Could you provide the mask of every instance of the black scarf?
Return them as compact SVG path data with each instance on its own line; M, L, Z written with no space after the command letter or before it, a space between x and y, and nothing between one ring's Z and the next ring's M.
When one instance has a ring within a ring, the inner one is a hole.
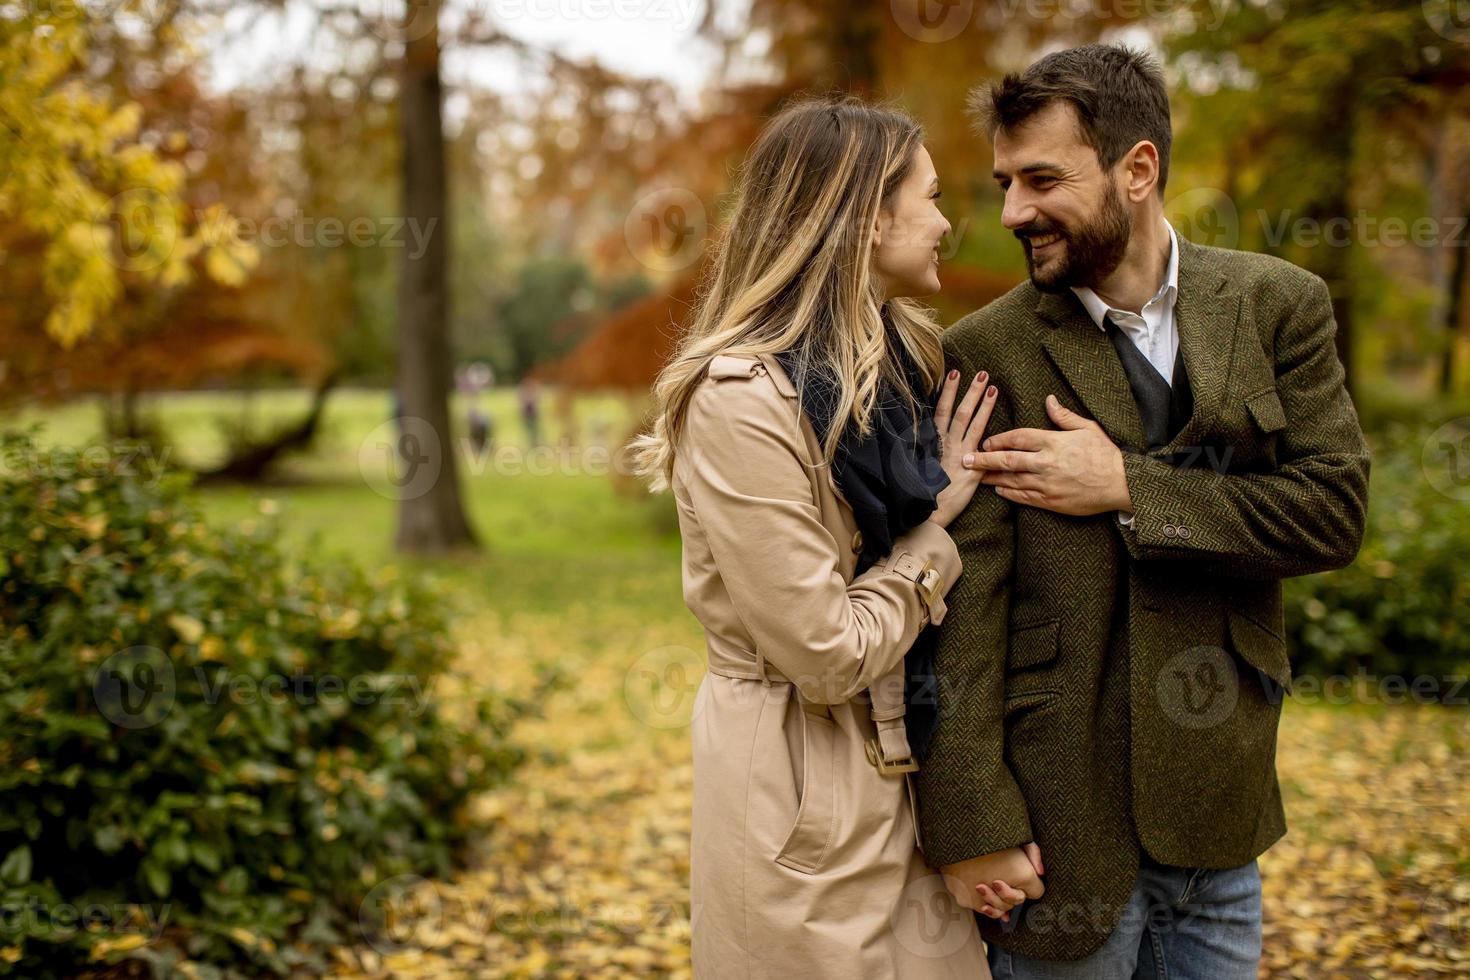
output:
M854 575L861 574L892 551L895 538L927 519L936 508L936 496L951 482L941 466L939 438L933 415L934 405L915 364L891 332L889 349L895 351L917 407L917 426L907 398L883 382L880 387L869 435L861 439L849 423L840 437L832 477L853 510L863 540ZM925 753L937 711L933 680L933 656L938 630L933 625L925 627L906 656L906 723L912 748L921 756ZM826 439L836 409L837 387L834 378L811 365L795 350L774 354L801 393L803 407L822 445Z

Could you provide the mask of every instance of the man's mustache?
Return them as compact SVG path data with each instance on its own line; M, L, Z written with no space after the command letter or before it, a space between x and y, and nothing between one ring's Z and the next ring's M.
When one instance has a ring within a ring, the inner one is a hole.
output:
M1029 238L1055 235L1059 235L1064 239L1068 238L1066 230L1060 226L1049 223L1044 225L1032 225L1017 229L1013 233L1018 240L1029 244Z

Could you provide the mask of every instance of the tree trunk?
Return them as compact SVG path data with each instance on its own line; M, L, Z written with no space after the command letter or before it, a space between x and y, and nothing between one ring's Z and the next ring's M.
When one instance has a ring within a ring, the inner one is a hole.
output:
M416 223L426 242L422 249L404 248L398 292L398 391L404 416L400 421L400 452L413 457L410 467L426 466L427 480L422 472L403 484L395 546L405 552L436 553L477 543L461 503L448 402L452 370L448 339L448 317L445 141L443 134L438 20L441 0L408 4L400 85L400 117L403 218Z
M1445 393L1452 391L1459 306L1459 289L1463 271L1463 249L1456 249L1450 242L1442 242L1428 253L1433 301L1430 310L1430 322L1436 326L1442 325L1448 332L1442 359L1441 386ZM1430 216L1444 229L1454 229L1459 196L1453 186L1455 150L1450 130L1455 120L1448 110L1425 125L1427 149L1424 162Z
M887 4L872 3L853 5L837 3L826 13L832 32L831 40L835 64L831 67L835 75L832 81L838 87L865 98L871 98L877 84L878 68L876 61L881 20L892 15Z
M1441 393L1448 397L1455 393L1457 383L1456 364L1462 339L1461 334L1470 322L1467 308L1470 304L1467 294L1467 282L1470 278L1470 262L1466 261L1470 247L1461 245L1454 248L1453 267L1450 278L1448 300L1445 310L1444 324L1447 331L1444 351L1442 355ZM1465 215L1470 215L1470 207L1464 207L1460 219L1447 225L1452 229L1464 227Z
M221 482L257 483L263 480L282 456L309 448L318 430L329 392L336 386L337 376L334 372L318 382L307 414L298 422L259 442L248 441L233 452L229 458L219 467L199 473L197 485ZM242 404L248 405L253 400L254 388L246 390ZM242 422L242 432L248 431Z
M121 389L112 391L103 405L104 426L107 437L129 440L137 440L142 438L142 427L138 411L139 392L130 385Z
M1353 163L1355 152L1355 127L1358 98L1353 77L1350 73L1324 102L1322 117L1324 127L1319 135L1318 147L1323 159L1327 186L1318 194L1309 214L1323 224L1334 219L1350 218ZM1345 387L1356 398L1357 392L1353 317L1355 282L1351 270L1355 246L1350 242L1344 245L1322 244L1315 251L1318 257L1314 271L1324 279L1331 292L1333 313L1337 325L1336 350L1345 372Z

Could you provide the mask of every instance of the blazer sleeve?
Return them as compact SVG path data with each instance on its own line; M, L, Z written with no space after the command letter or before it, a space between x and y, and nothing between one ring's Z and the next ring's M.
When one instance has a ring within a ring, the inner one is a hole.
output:
M848 584L839 569L839 543L823 523L809 476L812 466L794 406L760 373L748 378L706 379L695 389L677 446L675 472L694 511L732 605L759 653L799 688L806 699L822 703L843 703L879 680L900 662L926 623L944 618L943 597L962 570L958 551L945 529L926 521L897 539L891 554ZM925 604L915 580L927 561L940 575L933 608Z
M965 571L949 596L951 609L939 634L934 666L940 699L937 723L926 755L916 776L923 850L928 861L938 868L1034 841L1026 802L1005 757L1004 693L1015 549L1014 505L984 485L949 529L965 562ZM998 381L1000 392L987 432L1000 432L1015 427L1005 385ZM962 377L972 377L981 366L996 371L996 362L979 363L958 353L946 337L946 366L959 368Z
M1278 394L1283 415L1276 472L1265 474L1226 474L1207 469L1178 469L1162 461L1135 453L1124 453L1124 468L1136 519L1120 532L1132 558L1142 561L1190 560L1225 575L1254 579L1277 579L1336 569L1351 563L1360 546L1365 529L1370 457L1335 349L1336 325L1327 288L1321 277L1310 275L1303 298L1278 330L1275 353ZM1190 528L1188 537L1176 533L1178 524ZM1275 410L1274 401L1261 411Z

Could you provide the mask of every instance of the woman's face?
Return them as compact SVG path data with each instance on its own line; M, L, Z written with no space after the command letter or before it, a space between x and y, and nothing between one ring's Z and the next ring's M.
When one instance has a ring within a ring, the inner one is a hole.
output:
M917 150L909 173L896 190L888 207L881 211L876 229L872 264L885 298L931 295L939 291L939 244L952 228L938 209L939 187L935 169L927 149L921 146Z

